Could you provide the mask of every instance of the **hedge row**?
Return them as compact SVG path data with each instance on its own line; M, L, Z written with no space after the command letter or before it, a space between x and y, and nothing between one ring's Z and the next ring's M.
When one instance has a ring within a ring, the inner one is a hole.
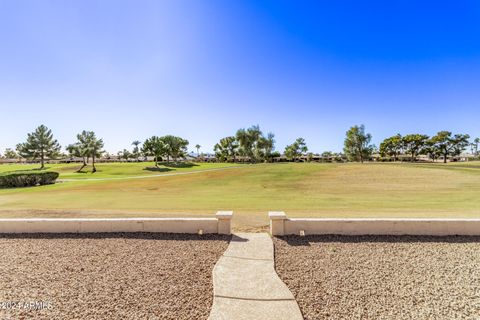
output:
M0 175L0 188L6 188L27 187L32 186L43 185L54 184L60 173L54 172L37 172L35 173L11 173L3 175Z

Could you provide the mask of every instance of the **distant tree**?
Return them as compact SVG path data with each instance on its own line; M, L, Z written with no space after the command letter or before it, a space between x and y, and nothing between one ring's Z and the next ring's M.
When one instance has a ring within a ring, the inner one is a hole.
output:
M290 160L296 161L297 158L308 151L304 138L297 138L295 142L290 145L287 145L284 152L286 157Z
M8 159L14 159L18 158L18 155L14 150L10 148L6 148L4 153L4 157Z
M97 138L94 132L90 131L88 148L88 152L92 158L92 173L95 173L97 170L95 165L96 161L96 158L101 157L101 156L104 152L104 150L102 150L104 146L104 144L103 139L101 139Z
M363 162L371 156L373 150L373 146L370 143L372 137L370 133L365 133L365 129L364 124L360 126L354 126L349 129L346 133L346 137L344 143L344 151L346 156L349 161L358 161Z
M162 141L165 147L165 154L167 158L167 162L169 162L170 158L171 157L175 162L179 157L183 157L185 156L187 152L187 148L189 143L188 140L175 136L171 135L167 135L160 138Z
M439 131L432 139L441 154L443 155L444 163L446 163L449 155L455 156L460 154L468 145L468 141L470 137L468 134L455 134L453 137L451 132L447 131Z
M405 153L410 155L411 156L411 160L412 162L416 161L416 157L420 154L424 153L425 151L426 144L429 138L429 136L428 135L418 134L410 134L408 135L407 135L402 138L403 146Z
M324 151L323 153L322 151L321 157L324 159L329 159L333 157L334 157L334 153L330 151Z
M258 125L256 125L246 129L241 129L237 130L236 137L237 142L238 140L239 146L239 152L241 155L249 158L251 162L256 162L257 159L256 156L257 143L262 135L262 133Z
M20 155L25 158L40 159L41 165L40 169L44 169L45 158L48 157L50 158L56 156L59 152L61 148L58 142L53 137L52 131L45 126L41 125L33 132L28 134L26 143L21 143L17 145L17 150Z
M226 137L221 139L214 147L214 150L217 158L221 161L231 161L235 162L236 160L236 156L238 151L239 145L235 137L231 136L230 137Z
M117 154L119 158L129 161L127 160L133 156L133 153L132 153L126 149L123 149L123 151L119 151L118 154Z
M132 151L132 156L136 159L137 163L139 161L140 151L140 147L141 142L137 140L136 140L132 142L132 144L134 147Z
M200 152L199 151L201 147L199 144L196 144L195 147L197 151L197 158L201 157L200 156Z
M431 138L425 142L425 146L423 148L422 153L428 155L430 159L432 159L433 163L441 154L440 151L436 144L435 140L434 140Z
M145 155L154 157L155 166L158 167L158 162L166 153L166 147L164 143L161 138L156 136L152 136L152 137L148 139L143 143L143 147L142 151Z
M480 138L475 138L471 144L471 151L474 156L478 156L479 154L479 150ZM7 153L6 151L5 154Z
M88 131L84 130L79 134L77 134L77 141L74 143L67 146L66 149L71 157L80 157L83 159L83 163L81 167L76 172L81 172L88 164L93 152L94 147L93 145L96 139L95 133L92 131Z
M387 138L380 144L380 148L379 152L382 157L388 156L389 157L393 157L393 162L397 161L399 153L400 154L401 153L403 144L402 140L402 136L398 133L397 135Z
M272 161L276 158L277 158L281 157L281 153L278 151L274 151L271 153L271 157Z
M311 162L313 160L314 154L312 152L308 152L306 156L307 156L307 162Z
M262 134L259 138L259 140L257 144L256 154L256 158L259 159L270 162L274 160L273 159L272 154L275 148L275 143L274 134L270 132L270 134L269 132L265 138Z
M241 129L237 130L235 137L238 142L239 146L239 154L249 158L250 162L266 161L270 161L272 159L272 153L275 147L274 133L269 133L265 136L258 125L254 125L247 129Z
M85 155L84 150L84 148L83 150L78 142L76 143L67 145L66 149L70 157L81 157L83 160L82 166L76 171L79 172L87 165L86 153Z

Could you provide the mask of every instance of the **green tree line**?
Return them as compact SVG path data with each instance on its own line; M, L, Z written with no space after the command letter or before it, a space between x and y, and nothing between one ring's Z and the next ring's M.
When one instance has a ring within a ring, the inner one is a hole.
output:
M343 154L337 154L326 151L320 157L362 162L371 160L374 153L379 153L384 159L394 161L407 158L411 161L416 161L420 155L426 155L434 161L442 158L445 163L449 157L458 156L468 148L474 156L479 156L480 138L475 138L471 143L469 134L454 134L448 131L441 131L431 137L424 134L408 134L404 136L399 134L386 138L381 142L379 150L371 143L372 135L367 133L363 125L350 127L346 134L344 142ZM275 158L282 157L281 153L275 150L275 136L272 132L264 133L257 124L250 127L238 129L234 135L222 138L214 147L215 155L219 161L230 162L238 161L255 163L264 162L273 162ZM143 143L137 140L133 141L133 151L125 150L118 152L119 158L127 160L132 159L139 161L140 156L153 156L156 167L160 161L176 161L187 156L189 141L180 137L172 135L164 136L153 136L147 139ZM61 146L53 136L52 131L44 125L40 125L32 133L28 133L26 141L17 145L15 150L9 148L5 150L4 157L12 159L20 157L39 161L43 170L46 159L52 159L60 156ZM103 139L97 137L95 132L85 130L77 135L75 142L66 146L69 157L83 158L82 166L77 170L80 171L92 161L92 172L96 171L95 163L97 159L105 154ZM309 160L313 157L313 153L308 153L308 148L304 138L299 137L291 144L286 146L283 154L285 158L291 161L297 161L301 158ZM198 143L195 147L197 154L200 159L200 147Z

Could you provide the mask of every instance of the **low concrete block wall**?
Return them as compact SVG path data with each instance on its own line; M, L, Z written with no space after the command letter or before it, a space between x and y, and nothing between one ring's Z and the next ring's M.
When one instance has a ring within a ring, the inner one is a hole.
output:
M231 220L233 213L224 211L217 213L216 217L210 218L137 218L87 219L47 219L0 219L0 233L87 233L110 232L157 232L180 233L197 233L201 230L204 233L231 234Z
M289 218L282 212L269 212L270 220L270 231L272 235L306 234L329 234L352 235L432 235L436 236L455 235L480 235L480 219L366 219L341 219Z

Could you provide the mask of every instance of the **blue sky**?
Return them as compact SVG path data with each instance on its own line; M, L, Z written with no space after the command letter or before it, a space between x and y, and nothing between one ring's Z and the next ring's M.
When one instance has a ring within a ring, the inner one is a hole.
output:
M14 146L38 125L43 123L51 128L62 145L74 142L76 133L84 129L93 130L105 140L107 150L113 152L130 147L131 141L144 139L152 135L174 134L187 138L193 146L198 143L208 152L221 137L232 135L239 128L259 124L262 129L276 133L277 149L281 150L299 136L304 137L311 151L341 150L345 131L353 124L364 124L377 144L388 135L417 132L431 134L446 129L480 137L480 1L302 1L222 0L98 1L0 0L0 150Z

